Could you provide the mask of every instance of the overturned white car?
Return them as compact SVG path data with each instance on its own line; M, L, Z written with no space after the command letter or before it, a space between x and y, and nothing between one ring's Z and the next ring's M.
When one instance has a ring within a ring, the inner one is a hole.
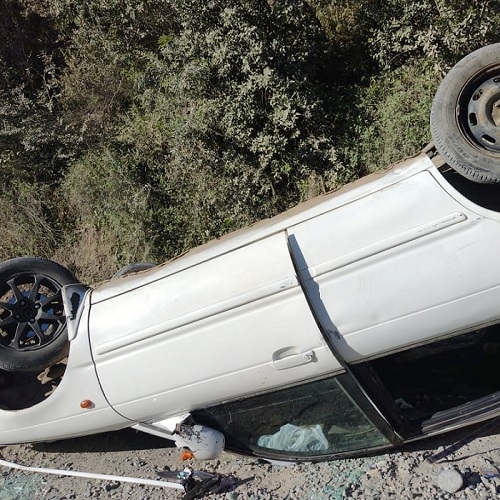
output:
M398 165L300 205L290 211L196 249L168 263L110 280L92 288L78 283L68 270L50 261L30 258L14 259L0 264L0 444L47 441L129 427L163 436L192 451L199 458L212 458L226 448L276 460L322 460L365 453L500 416L500 184L500 114L500 43L476 51L460 62L443 81L432 108L431 125L436 146Z

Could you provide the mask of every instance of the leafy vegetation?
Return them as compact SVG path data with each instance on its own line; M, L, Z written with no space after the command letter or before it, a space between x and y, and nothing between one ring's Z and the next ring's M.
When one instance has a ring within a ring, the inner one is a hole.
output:
M59 0L0 0L3 15L0 24L0 200L4 218L0 259L29 254L55 258L73 269L86 282L110 277L118 267L133 261L163 261L195 245L279 212L300 201L333 188L421 149L429 139L428 114L434 92L445 71L468 51L500 39L500 7L497 0L383 0L210 0L201 3L191 0L92 0L82 3Z

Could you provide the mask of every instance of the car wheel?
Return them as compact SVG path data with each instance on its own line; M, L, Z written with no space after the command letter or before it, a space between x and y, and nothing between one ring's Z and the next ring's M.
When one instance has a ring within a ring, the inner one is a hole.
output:
M471 180L482 183L493 183L500 182L500 42L482 48L473 52L457 63L444 78L435 96L431 111L431 131L436 148L440 154L451 167Z
M27 258L17 258L0 263L0 369L11 371L39 371L59 361L67 355L69 347L67 336L66 323L61 290L64 285L78 282L73 274L66 268L54 262L39 258Z
M155 267L155 264L150 263L146 262L141 262L137 263L132 263L120 269L113 275L112 279L122 277L133 273L143 271Z

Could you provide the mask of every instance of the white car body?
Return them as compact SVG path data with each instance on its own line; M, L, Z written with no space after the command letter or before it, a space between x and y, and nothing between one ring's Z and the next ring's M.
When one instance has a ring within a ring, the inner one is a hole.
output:
M0 442L6 444L60 439L132 426L168 437L187 414L200 409L347 372L362 363L500 322L500 214L476 204L457 191L424 153L382 172L376 173L332 193L310 200L283 214L199 247L159 267L102 283L91 289L79 285L66 287L70 351L67 368L60 384L51 396L32 407L15 410L0 410ZM500 408L466 422L467 424L500 414ZM77 311L70 302L76 292L82 299ZM454 422L432 432L458 427L465 422Z

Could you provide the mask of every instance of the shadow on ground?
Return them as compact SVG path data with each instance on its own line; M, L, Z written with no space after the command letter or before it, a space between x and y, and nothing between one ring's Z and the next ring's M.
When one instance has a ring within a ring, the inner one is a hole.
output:
M67 453L100 452L135 451L150 449L170 448L175 447L174 442L131 429L125 429L118 431L110 432L58 441L50 443L37 443L32 445L33 449L40 452L51 453Z

